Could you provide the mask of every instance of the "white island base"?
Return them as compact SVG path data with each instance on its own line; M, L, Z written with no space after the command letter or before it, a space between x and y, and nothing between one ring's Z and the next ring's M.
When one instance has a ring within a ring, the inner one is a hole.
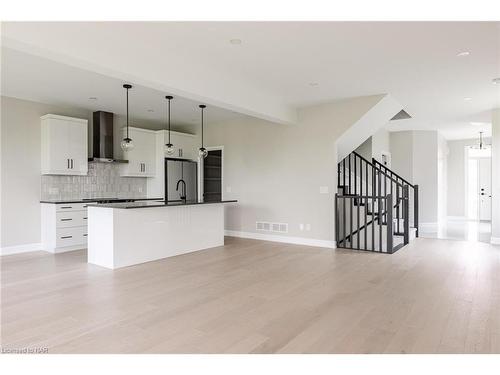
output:
M224 210L223 203L135 208L126 209L122 208L98 207L88 207L88 262L93 264L112 269L129 266L218 246L222 246L224 242Z

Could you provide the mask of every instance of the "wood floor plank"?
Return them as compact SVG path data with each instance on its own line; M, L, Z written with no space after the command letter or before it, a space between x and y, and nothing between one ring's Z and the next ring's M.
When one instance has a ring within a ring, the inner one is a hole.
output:
M225 246L112 271L86 263L86 250L54 255L38 252L1 257L1 344L3 348L47 347L50 353L500 353L500 247L479 243L419 238L393 255L319 248L228 237Z

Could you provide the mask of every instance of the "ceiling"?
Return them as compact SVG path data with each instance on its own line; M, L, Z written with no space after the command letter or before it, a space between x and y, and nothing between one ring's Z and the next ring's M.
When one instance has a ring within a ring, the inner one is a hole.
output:
M169 92L197 103L202 101L212 106L227 109L220 116L232 115L236 112L282 123L294 123L297 108L328 101L358 96L388 93L398 100L413 119L391 122L390 130L439 129L447 139L474 138L480 129L489 133L491 108L500 107L500 85L492 85L492 79L500 76L500 23L496 22L81 22L35 23L2 23L2 41L4 46L105 76L116 81L128 80L161 93ZM108 95L118 95L116 106L124 105L110 81ZM96 95L87 90L83 97ZM74 90L61 84L61 90ZM232 39L240 39L241 43L230 43ZM469 52L464 56L457 56L462 52ZM18 86L14 81L12 91ZM148 100L140 110L148 106Z
M102 110L112 112L122 117L125 122L126 106L126 90L122 87L125 82L121 80L44 58L7 48L2 49L1 93L6 96L62 106L71 106L95 111ZM155 130L166 128L167 101L164 96L170 94L135 84L129 92L129 113L131 125ZM200 126L200 115L199 102L176 96L171 102L171 129L195 134ZM225 109L210 106L205 109L204 119L206 124L212 124L237 118L241 115Z

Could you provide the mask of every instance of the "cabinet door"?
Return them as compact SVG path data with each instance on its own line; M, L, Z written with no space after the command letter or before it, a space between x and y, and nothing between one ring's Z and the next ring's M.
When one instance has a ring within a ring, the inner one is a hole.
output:
M68 126L70 130L69 133L69 146L71 163L70 165L72 174L86 175L88 171L88 156L87 129L87 125L85 124L73 122Z
M46 173L57 174L70 174L70 163L69 148L70 146L68 142L70 130L67 121L56 119L49 119L45 125L46 126L47 136L46 141L48 146L47 151L48 155L44 156L48 158Z

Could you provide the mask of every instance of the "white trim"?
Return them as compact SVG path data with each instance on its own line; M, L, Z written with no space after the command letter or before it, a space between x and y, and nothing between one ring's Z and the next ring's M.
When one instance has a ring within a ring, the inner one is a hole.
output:
M172 130L171 129L170 133L173 134L181 136L194 137L196 137L196 134L186 133L176 131ZM162 134L161 133L167 134L168 132L168 130L162 129L163 130L159 130L153 131L158 134L158 133Z
M221 150L221 200L225 200L225 195L224 176L224 147L223 145L221 146L216 146L206 147L207 152L208 151ZM203 194L202 192L202 196L203 198Z
M40 243L33 243L29 244L26 244L13 246L9 246L0 248L0 256L9 255L23 253L27 252L38 251L42 250L42 244Z
M491 237L490 242L491 244L496 245L500 245L500 237Z
M268 241L296 244L309 246L320 247L335 249L336 247L336 242L334 241L315 239L309 238L295 237L276 235L267 234L250 232L245 232L237 231L225 230L225 234L226 236L252 239Z
M73 117L59 115L51 114L47 114L40 117L41 120L52 119L64 120L69 121L85 123L88 123L88 120L86 119L77 118Z
M445 217L446 220L450 220L463 221L468 221L467 217L465 216L455 216L449 215Z

